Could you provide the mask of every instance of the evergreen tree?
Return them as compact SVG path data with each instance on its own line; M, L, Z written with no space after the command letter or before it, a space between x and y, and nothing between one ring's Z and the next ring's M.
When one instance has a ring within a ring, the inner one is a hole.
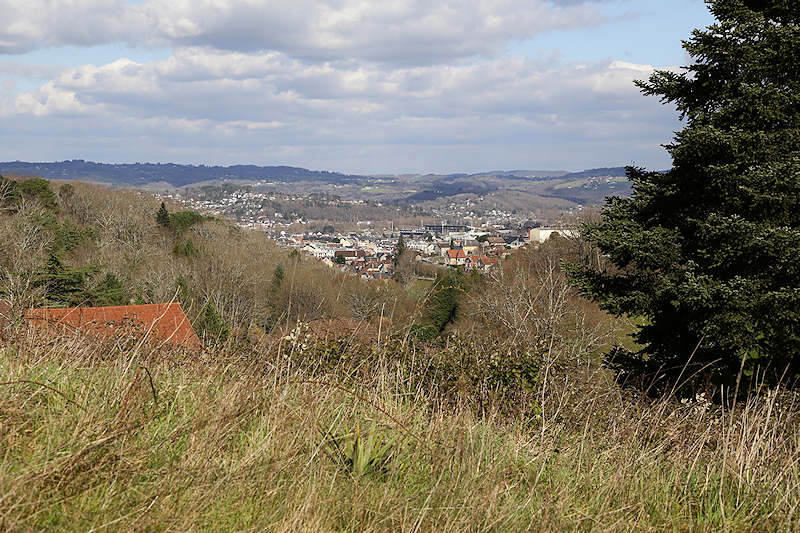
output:
M394 264L396 267L402 255L406 252L407 248L403 238L402 233L398 239L396 252L394 256Z
M82 267L70 267L64 264L57 254L51 253L45 265L37 272L34 282L34 286L45 289L45 296L48 303L60 306L79 306L89 304L92 299L92 293L86 290L86 284L88 277L98 271L98 267L94 265Z
M93 304L101 306L111 306L124 305L130 302L130 297L122 282L112 273L107 273L101 282L91 290L90 295Z
M157 223L161 226L166 227L170 227L170 216L168 211L164 202L161 202L161 206L157 213L156 218Z
M201 249L197 244L196 246L191 236L182 242L176 242L173 248L173 253L183 256L188 257L193 257L197 256L201 254Z
M185 211L179 211L168 215L168 226L178 235L182 234L196 223L201 222L204 218L200 213L190 210Z
M176 280L176 296L178 300L185 309L189 308L192 301L192 292L187 281L180 273Z
M195 328L204 342L223 342L228 338L229 332L229 327L223 317L214 307L211 302L207 302L201 311L195 322Z
M605 268L573 265L572 272L582 289L613 314L638 317L644 324L635 336L643 350L618 354L616 368L663 389L691 377L737 389L753 371L766 372L767 379L797 379L800 364L800 138L800 3L795 0L706 0L717 22L704 30L695 30L684 46L693 62L681 72L656 71L647 82L636 82L644 93L674 104L687 124L666 147L674 162L671 170L662 173L629 167L628 174L634 185L632 198L608 198L600 222L584 227L587 239L600 249L610 264Z
M425 316L427 320L437 333L442 332L446 326L455 320L458 310L461 293L464 285L464 274L460 269L448 269L437 273L433 292L427 304Z
M283 282L285 276L285 272L283 267L280 263L274 268L271 284L271 290L273 293L279 290Z
M52 211L58 211L57 197L51 188L49 181L41 178L30 178L18 182L18 186L19 190L24 197L38 201L45 208Z
M32 178L16 181L5 178L0 174L0 207L14 212L23 198L39 202L44 208L54 213L58 211L57 197L51 188L49 181L41 178Z

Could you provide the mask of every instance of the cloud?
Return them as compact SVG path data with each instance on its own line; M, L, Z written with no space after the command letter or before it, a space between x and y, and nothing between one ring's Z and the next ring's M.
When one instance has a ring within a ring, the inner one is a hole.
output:
M67 45L93 45L122 42L131 45L179 47L194 46L241 52L274 51L307 61L357 60L405 65L434 64L478 56L490 56L502 51L509 42L550 30L596 25L604 19L589 1L503 0L394 0L390 2L376 2L372 0L294 0L290 3L280 0L149 0L136 4L121 0L0 0L0 19L11 22L0 26L0 54L22 53L40 48Z
M151 0L135 3L124 0L0 0L0 54L13 54L66 45L89 46L113 43L171 49L167 59L141 62L123 58L101 64L64 67L0 60L0 159L47 160L78 157L109 161L151 160L192 162L286 164L358 172L448 171L535 166L578 167L666 159L659 144L667 141L677 124L672 110L640 95L631 80L646 78L654 67L617 61L564 65L555 53L537 60L507 53L509 44L543 32L605 23L597 8L603 0L395 0L386 3L373 0Z
M152 22L140 7L122 0L0 0L0 20L4 21L0 28L0 54L10 54L23 53L40 48L64 45L90 45L113 42L133 42Z
M276 114L297 114L312 119L326 118L347 112L359 117L391 118L400 115L437 117L470 114L504 114L523 116L556 109L573 112L635 105L640 99L630 80L648 75L653 67L617 62L577 65L537 63L526 58L506 56L470 65L443 65L389 69L374 65L353 65L304 63L276 53L245 54L182 48L165 60L143 63L122 59L100 66L86 65L70 69L24 98L40 100L46 113L48 98L61 93L73 94L87 109L114 107L127 114L244 120Z
M35 92L24 92L17 96L14 106L16 113L23 115L43 116L54 115L68 115L79 116L87 111L88 107L79 101L76 93L59 88L52 82L48 82Z
M448 171L502 167L551 166L572 168L665 159L658 145L668 140L676 122L673 111L638 93L631 80L648 76L652 66L615 62L568 65L513 56L501 56L474 63L389 67L378 63L305 61L279 52L231 52L198 48L180 48L164 61L140 62L122 59L101 66L85 65L68 69L37 88L0 101L5 126L16 135L0 135L0 159L50 159L80 157L113 161L150 160L198 162L284 164L358 172Z

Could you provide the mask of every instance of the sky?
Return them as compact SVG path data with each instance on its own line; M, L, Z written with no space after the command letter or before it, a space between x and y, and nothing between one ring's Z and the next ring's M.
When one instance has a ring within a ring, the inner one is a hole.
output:
M663 146L681 126L673 107L641 94L632 80L647 79L654 69L676 69L688 63L680 41L714 21L701 0L127 0L0 0L0 161L51 161L81 159L111 163L151 162L281 165L363 174L376 173L475 172L502 169L579 169L633 164L663 170L671 165Z

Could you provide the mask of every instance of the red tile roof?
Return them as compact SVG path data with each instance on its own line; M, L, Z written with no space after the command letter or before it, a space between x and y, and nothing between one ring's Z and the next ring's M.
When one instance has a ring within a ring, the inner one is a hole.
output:
M153 304L121 306L75 308L52 308L30 309L26 312L27 321L33 325L56 325L71 329L108 336L113 336L121 333L146 335L154 341L192 348L202 348L201 343L179 303L178 302Z
M451 249L447 250L447 252L449 259L457 259L466 258L466 255L463 249L458 249L456 250Z

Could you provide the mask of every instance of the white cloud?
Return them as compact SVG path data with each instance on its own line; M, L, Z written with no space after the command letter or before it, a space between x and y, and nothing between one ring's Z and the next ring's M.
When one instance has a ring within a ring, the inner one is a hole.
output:
M372 0L260 0L150 0L135 5L122 0L0 0L0 20L12 22L0 26L0 53L20 53L44 47L103 44L121 42L133 45L182 46L203 46L222 50L247 52L273 50L308 61L361 60L407 65L432 64L481 55L491 55L503 50L508 42L526 38L544 31L601 24L604 20L589 1L503 0L398 0L380 2Z
M45 84L35 92L23 92L16 97L14 109L17 113L23 115L27 114L36 116L57 115L70 115L77 116L88 111L87 106L80 102L75 92L64 90L51 81Z
M576 65L532 61L523 57L502 56L475 63L390 68L377 63L304 61L276 52L251 53L214 51L206 48L181 48L165 60L139 63L124 58L101 66L85 65L67 70L35 90L18 93L4 123L48 140L43 146L58 148L44 159L84 157L88 159L279 163L361 172L424 170L475 170L492 167L554 166L575 168L660 158L658 144L667 141L676 123L672 111L639 94L631 80L646 77L653 67L617 62ZM0 134L0 159L43 159L25 155L30 148Z
M61 67L0 60L0 159L47 160L78 157L110 161L152 160L197 162L287 164L357 172L477 170L482 168L540 166L576 167L666 159L660 147L677 125L673 112L640 95L631 80L648 76L653 67L620 61L571 65L559 63L556 55L540 61L505 53L509 44L546 31L603 24L595 0L451 0L146 0L137 4L122 0L0 0L0 49L2 55L50 47L115 43L172 49L166 60L142 61L121 58L102 64Z
M0 53L10 54L25 52L39 48L69 44L74 45L89 45L119 41L132 42L152 23L139 6L130 4L124 0L0 0L0 20L5 21L0 27Z

